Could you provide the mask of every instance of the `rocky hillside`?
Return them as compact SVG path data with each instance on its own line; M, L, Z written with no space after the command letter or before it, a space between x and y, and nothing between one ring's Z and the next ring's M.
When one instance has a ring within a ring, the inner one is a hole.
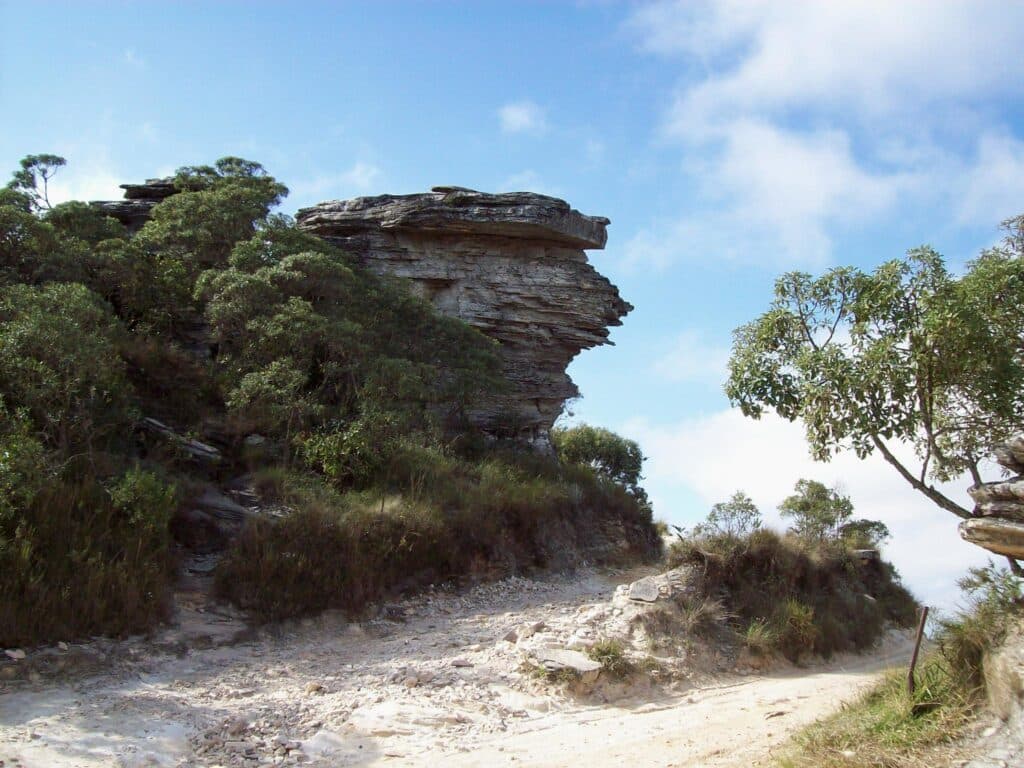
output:
M416 196L326 204L302 215L302 226L273 212L288 190L256 163L235 157L183 168L172 178L125 185L124 201L50 205L40 186L64 164L62 157L28 156L0 200L0 456L0 528L0 646L147 630L170 616L181 564L188 589L216 584L217 594L264 622L338 607L357 613L376 600L434 584L492 579L518 572L650 559L661 551L646 496L638 484L641 456L636 444L610 433L568 462L555 457L548 432L566 397L576 394L564 368L579 350L606 341L608 328L630 308L587 262L582 248L603 246L606 220L582 216L562 201L532 194L492 195L452 189Z

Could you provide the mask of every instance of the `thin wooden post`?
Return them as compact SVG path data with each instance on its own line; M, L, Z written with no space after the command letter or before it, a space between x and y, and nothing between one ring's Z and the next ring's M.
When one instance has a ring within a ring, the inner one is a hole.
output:
M923 606L921 612L914 648L910 663L907 680L907 691L909 696L913 696L916 689L915 674L915 669L929 611L928 606Z

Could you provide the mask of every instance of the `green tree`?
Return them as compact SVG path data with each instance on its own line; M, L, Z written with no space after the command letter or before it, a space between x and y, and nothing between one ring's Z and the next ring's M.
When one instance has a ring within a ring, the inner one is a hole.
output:
M736 491L727 502L715 503L704 522L695 526L694 533L701 537L719 537L740 538L760 528L762 524L760 511L751 498L742 491Z
M634 495L646 501L646 494L640 485L644 457L638 444L607 429L588 425L580 425L569 428L555 428L551 434L552 442L560 458L564 461L590 466L599 474L623 486Z
M889 529L883 522L875 520L857 519L844 524L840 527L839 534L840 539L851 549L876 549L891 537Z
M1008 235L1002 245L982 253L959 279L948 272L941 256L928 247L911 250L905 259L886 262L869 275L850 268L832 269L817 279L803 273L787 273L776 282L774 300L768 312L736 330L726 391L731 401L755 419L769 408L787 420L802 420L814 458L825 461L841 449L853 449L861 458L876 451L912 486L942 508L966 519L972 513L945 495L928 480L947 480L965 472L981 483L979 463L1024 422L1024 216L1004 223ZM911 444L917 461L905 460L898 444Z
M65 458L75 452L88 452L126 428L132 421L131 394L118 348L122 330L109 308L101 299L82 285L54 283L38 287L16 284L0 295L0 393L9 408L27 413L47 445Z
M48 184L62 166L66 165L65 158L52 154L28 155L20 161L20 169L16 171L8 187L26 194L31 201L35 209L50 209L51 205L48 196Z
M853 505L849 498L817 481L804 479L799 479L795 486L795 493L784 500L779 506L779 512L783 517L792 519L791 531L802 538L812 541L823 542L840 538L840 532L852 517Z

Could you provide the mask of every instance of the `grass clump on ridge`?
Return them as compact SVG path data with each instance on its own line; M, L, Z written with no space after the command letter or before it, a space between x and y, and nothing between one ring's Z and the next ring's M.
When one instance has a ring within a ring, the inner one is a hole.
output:
M131 470L106 487L94 481L73 482L54 478L33 492L30 501L15 514L4 512L0 503L0 646L29 645L41 638L67 639L94 634L122 635L143 631L168 616L174 571L167 533L168 522L175 503L175 490L147 471Z
M835 714L812 725L796 735L779 760L781 768L926 768L933 765L945 746L960 736L985 702L984 656L1000 645L1011 628L1024 617L1021 580L991 566L974 570L960 583L967 596L967 608L956 617L940 622L935 639L936 647L918 666L916 691L913 697L907 693L905 672L894 670L864 696Z
M567 568L583 562L619 563L658 557L660 543L651 524L650 509L620 486L582 465L565 464L541 456L494 453L474 460L418 447L393 465L389 483L358 490L343 490L314 475L276 471L263 474L264 491L277 495L294 512L280 521L256 521L243 532L216 569L216 583L219 594L251 612L259 620L279 620L334 608L355 611L382 597L450 580L487 578L535 568Z
M841 541L810 542L794 535L784 535L760 528L738 535L713 536L675 542L668 555L671 567L689 565L700 573L699 591L705 599L718 599L726 609L728 621L751 652L767 655L778 653L795 662L811 654L828 657L837 652L860 651L873 646L888 625L909 626L915 621L916 601L900 583L893 567L881 560L860 561Z

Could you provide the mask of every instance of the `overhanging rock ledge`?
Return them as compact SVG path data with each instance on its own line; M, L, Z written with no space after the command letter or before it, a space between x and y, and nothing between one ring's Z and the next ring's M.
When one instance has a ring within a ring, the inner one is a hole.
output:
M549 433L566 400L579 394L565 370L580 350L608 343L608 327L619 325L632 306L620 298L618 289L589 264L584 249L604 248L609 219L583 215L558 198L527 192L489 194L458 187L436 187L429 193L368 197L326 202L298 211L297 225L347 250L375 273L405 278L441 312L462 319L499 342L504 371L513 386L509 392L491 394L469 414L470 421L492 435L528 441L543 449L549 445Z

